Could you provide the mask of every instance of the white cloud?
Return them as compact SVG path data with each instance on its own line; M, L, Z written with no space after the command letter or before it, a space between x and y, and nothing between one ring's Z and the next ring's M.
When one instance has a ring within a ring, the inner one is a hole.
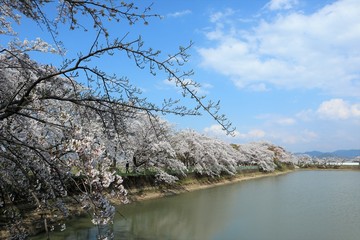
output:
M244 139L245 138L249 138L253 139L255 138L259 139L265 137L266 133L262 130L258 129L255 129L251 130L247 133L242 135Z
M206 134L218 136L224 137L228 136L226 135L226 131L224 131L221 125L215 124L213 125L209 126L211 127L206 127L204 130L204 131ZM236 131L233 133L236 135L239 133Z
M360 103L358 104L354 104L352 105L350 110L353 116L358 117L360 117Z
M266 87L266 84L262 83L258 83L260 84L255 84L249 85L249 89L255 92L265 92L270 90Z
M301 111L295 115L297 119L299 119L303 121L310 121L312 120L314 115L314 111L312 109L309 109Z
M222 12L220 11L213 13L210 15L210 21L214 23L224 19L225 18L234 14L234 10L230 8L227 8L226 10Z
M319 104L318 108L314 110L312 109L308 109L301 111L295 115L296 119L306 122L311 121L322 119L333 120L345 120L359 118L360 116L360 103L351 103L340 98L335 98L323 102Z
M190 10L182 10L184 11L180 11L172 13L167 14L168 17L173 17L175 18L184 16L192 13L192 11Z
M304 130L302 133L302 136L303 142L309 142L314 139L318 138L318 134L312 131L308 130Z
M292 118L281 118L277 120L277 123L281 125L286 126L292 125L296 123L296 120Z
M272 141L276 142L281 145L292 148L292 146L315 143L314 142L319 139L318 133L315 132L307 129L302 129L304 130L290 131L285 131L277 130L272 132L268 134L269 139Z
M272 0L265 6L270 10L280 10L284 9L287 10L292 8L296 5L298 4L298 0Z
M324 7L311 15L306 15L301 13L279 14L270 21L261 20L253 29L245 32L235 26L235 21L227 26L225 21L221 24L216 24L215 29L206 33L207 38L217 44L213 47L207 48L199 48L198 52L202 58L202 66L212 69L230 78L238 88L243 88L262 83L269 86L273 85L279 87L287 89L301 88L306 89L319 89L326 93L341 96L360 96L360 43L360 2L356 0L343 0ZM217 13L217 17L212 16L212 21L230 15Z
M274 125L281 126L290 126L296 124L296 119L291 117L287 117L276 114L264 114L256 116L257 119L260 119L265 121L267 125L272 126L276 126Z
M360 104L354 104L352 105L342 99L330 99L332 100L322 102L317 110L317 114L322 118L334 119L338 119L345 120L354 117L360 117Z

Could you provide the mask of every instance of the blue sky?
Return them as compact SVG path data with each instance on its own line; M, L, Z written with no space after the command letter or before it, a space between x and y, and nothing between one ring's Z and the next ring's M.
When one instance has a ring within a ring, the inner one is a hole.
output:
M190 51L191 57L185 68L195 70L195 75L191 78L203 85L198 91L206 95L208 99L221 100L221 112L227 115L237 129L235 137L226 136L211 118L205 114L200 117L186 117L164 116L171 122L175 124L178 129L189 128L235 143L243 143L253 141L269 141L284 147L291 152L300 152L313 150L332 151L339 149L360 149L360 0L354 0L270 0L238 0L212 1L206 0L190 1L146 1L139 2L144 6L153 2L152 11L162 15L163 19L150 19L148 27L140 24L129 27L122 24L109 24L109 29L120 37L129 31L128 39L142 34L145 45L157 49L161 49L163 53L172 53L177 51L179 45L187 45L191 40L195 43ZM164 75L151 76L145 71L137 71L130 67L123 58L112 60L103 59L100 63L107 71L126 76L141 88L149 100L158 101L164 97L182 98L179 90L167 82ZM59 29L65 46L68 50L67 57L76 56L77 52L88 48L93 40L91 33L77 32L70 32L66 29ZM51 42L50 36L44 31L30 27L24 19L20 37L33 38L39 36ZM43 62L52 61L55 66L59 57L47 58Z

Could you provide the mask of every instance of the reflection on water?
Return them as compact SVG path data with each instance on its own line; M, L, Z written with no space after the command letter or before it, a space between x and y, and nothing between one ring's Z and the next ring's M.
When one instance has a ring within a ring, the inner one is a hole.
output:
M153 239L157 238L166 239L208 239L215 234L218 229L223 227L229 220L229 218L232 214L232 209L236 209L235 191L229 191L224 198L223 191L220 187L207 190L189 193L182 195L164 199L159 199L135 204L123 209L119 209L126 217L126 219L119 219L114 226L115 231L126 229L129 234L125 237L130 238L139 239L137 238Z
M281 176L258 179L179 195L167 198L151 200L122 206L118 209L125 217L118 215L113 227L116 239L215 239L270 240L302 240L306 239L327 240L336 240L340 239L353 240L358 240L360 235L359 225L360 221L360 171L301 171ZM89 219L78 219L67 224L68 229L61 233L53 233L50 239L96 239L99 230L89 224ZM35 239L44 239L43 235Z

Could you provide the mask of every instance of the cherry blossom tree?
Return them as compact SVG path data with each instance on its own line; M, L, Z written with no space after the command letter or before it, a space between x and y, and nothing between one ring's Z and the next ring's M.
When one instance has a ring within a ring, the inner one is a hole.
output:
M296 164L300 167L305 167L310 165L313 164L317 165L321 163L321 161L319 159L313 158L309 155L307 154L301 154L296 156L297 161Z
M92 0L84 1L63 0L56 2L44 0L14 1L0 0L0 33L9 40L6 44L0 43L0 199L1 215L8 219L8 226L15 238L26 238L26 230L22 224L22 214L18 207L20 202L24 201L46 216L43 223L47 226L54 212L59 211L64 215L69 214L62 199L76 189L80 195L75 200L85 209L90 210L94 224L110 224L114 213L114 208L105 196L109 194L127 195L121 184L122 180L114 170L117 154L127 140L126 122L139 114L151 116L155 114L199 115L201 109L212 116L229 134L232 130L231 125L223 115L218 113L220 104L205 99L196 92L197 83L188 80L194 72L183 68L189 57L187 51L193 44L179 48L178 52L166 55L145 45L141 37L133 39L128 39L128 28L122 35L116 36L106 26L106 21L125 22L131 25L142 23L148 25L149 19L160 16L150 13L151 6L141 10L135 4L122 1L118 3L111 0L97 2ZM194 108L190 109L180 104L179 100L165 99L161 105L147 101L140 91L128 78L106 72L96 65L95 60L106 56L118 57L125 56L140 69L148 68L150 74L155 75L159 72L167 74L168 80L173 82L182 90L183 96L193 99L196 104ZM65 49L57 30L61 24L74 31L83 30L94 32L93 43L86 53L78 53L75 59L66 59L65 53L74 49ZM172 151L163 138L155 143L143 146L150 159L147 163L160 168L174 168L176 162ZM38 38L33 40L19 39L14 26L21 23L22 18L33 20L34 26L46 29L52 40L50 44ZM32 58L34 52L41 52L45 54L60 54L64 59L63 64L54 67L51 62L39 63ZM180 163L175 168L181 171L185 168ZM164 172L159 171L159 178L164 180ZM147 134L146 128L137 135ZM142 151L133 148L135 155ZM149 135L142 135L143 139L148 139ZM88 28L90 21L93 29ZM155 157L154 152L160 153ZM230 165L226 170L231 171Z
M281 147L267 142L256 142L244 144L229 144L220 140L208 137L191 130L186 130L175 134L171 139L171 143L176 153L178 159L183 162L188 169L202 175L214 176L219 176L222 174L235 174L238 170L238 166L251 165L258 166L261 171L268 172L272 172L276 169L281 169L283 164L289 165L293 166L297 160L295 156Z
M186 168L184 164L176 158L176 154L169 141L174 132L171 125L167 122L156 116L150 116L147 114L137 114L133 120L131 121L127 128L127 135L126 148L128 152L127 155L129 156L127 160L131 162L132 166L135 171L145 171L150 170L156 173L158 180L167 183L173 183L177 178L168 174L172 172L178 175L185 175Z
M173 136L171 140L171 143L176 153L178 159L183 162L188 169L201 175L218 176L223 173L228 174L235 174L236 172L237 163L241 161L241 156L231 145L216 139L208 137L191 130L187 130L178 133Z
M80 207L90 211L93 215L93 222L97 224L105 224L112 220L114 209L106 198L105 194L117 195L122 198L126 193L121 184L123 179L111 168L112 160L109 156L112 148L111 139L117 139L108 135L110 128L105 132L101 121L107 117L102 114L102 118L93 111L85 109L78 105L70 102L60 103L51 99L42 102L34 101L21 110L21 115L8 117L1 122L1 147L0 162L1 166L0 191L2 212L9 220L9 227L16 236L23 236L21 217L21 212L17 207L21 202L25 201L27 205L34 207L38 213L43 215L45 225L53 223L54 216L61 214L65 217L69 214L63 199L68 196L74 197L77 202L81 203ZM61 94L67 91L58 88L56 93ZM111 185L111 191L106 191Z
M254 142L252 143L243 144L239 145L239 151L246 156L245 157L249 163L253 165L258 165L259 169L265 172L272 172L278 167L277 163L295 164L296 159L293 155L282 148L266 142Z

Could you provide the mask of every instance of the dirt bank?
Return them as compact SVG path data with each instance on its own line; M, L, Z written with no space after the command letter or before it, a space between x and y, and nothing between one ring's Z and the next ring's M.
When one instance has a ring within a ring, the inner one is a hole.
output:
M275 176L292 172L292 170L285 171L278 171L271 173L263 173L258 171L250 172L244 172L231 176L223 176L215 178L189 176L179 180L175 185L164 185L154 184L154 182L148 179L143 179L143 182L139 181L135 184L130 184L128 191L128 197L130 202L141 201L174 195L192 191L214 187L229 184L265 177ZM32 236L45 231L44 222L44 218L35 212L37 211L29 211L24 217L24 226L28 232ZM77 207L76 203L69 200L67 206L69 207L70 217L72 218L86 213ZM7 229L0 229L0 239L8 239L9 233ZM59 219L53 219L47 223L50 225L57 221L61 222L66 221L66 218L61 218L59 213ZM112 199L113 204L118 205L122 204L118 199Z
M174 195L179 194L186 192L194 191L202 189L210 188L227 184L230 184L248 180L285 174L292 172L294 170L287 170L285 171L277 171L270 173L257 172L247 173L240 173L233 176L229 176L216 178L200 178L188 177L179 181L176 185L170 186L163 186L153 187L151 186L139 188L131 188L128 190L129 194L129 200L132 202L137 201L141 201ZM115 204L121 204L115 201L114 201Z

